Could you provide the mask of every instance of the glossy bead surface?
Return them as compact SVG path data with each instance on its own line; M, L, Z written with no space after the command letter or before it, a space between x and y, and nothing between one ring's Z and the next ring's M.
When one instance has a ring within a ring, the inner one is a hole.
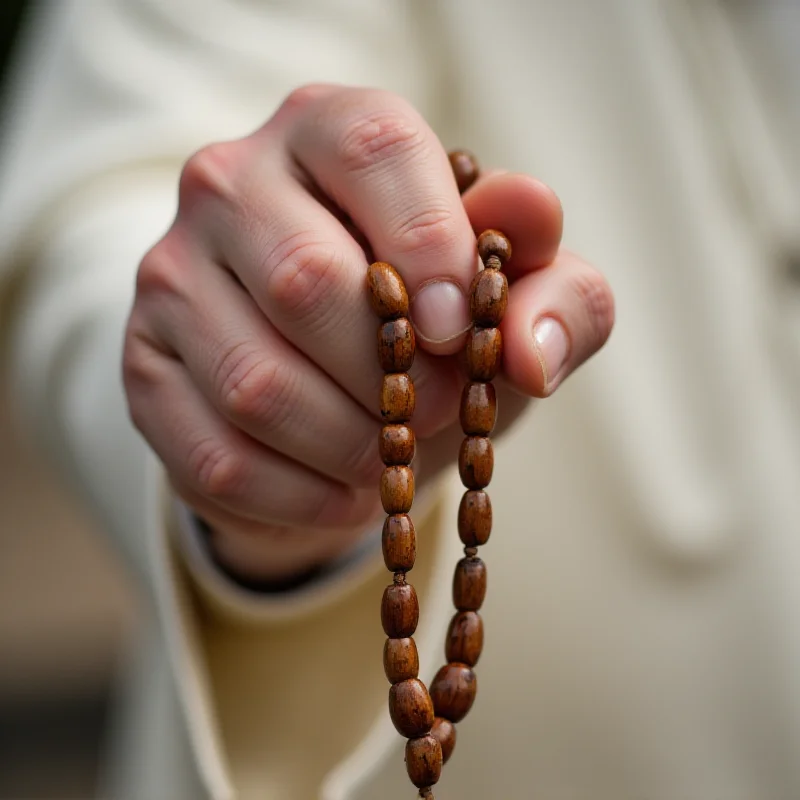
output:
M416 344L414 331L410 321L406 317L387 321L379 326L377 335L379 364L385 372L405 372L413 365Z
M457 564L454 572L452 593L454 606L459 610L464 611L471 610L476 611L480 609L485 599L487 584L487 572L485 563L479 558L475 557L460 559Z
M436 712L436 716L441 716L455 723L459 722L468 713L474 702L477 690L477 680L475 674L467 665L459 663L449 663L439 670L431 685L430 695Z
M439 780L443 763L443 754L441 745L437 738L429 735L408 740L405 750L406 767L410 780L416 787L420 788L432 786Z
M475 547L485 544L488 540L491 533L492 523L492 508L489 496L485 491L477 490L468 490L462 497L459 507L457 519L458 532L462 542L468 546Z
M414 475L412 469L407 466L391 466L385 468L382 474L380 484L380 495L382 504L386 513L391 515L408 513L412 507L414 496Z
M459 472L463 485L470 489L482 489L490 483L493 471L494 462L493 447L490 439L482 436L468 436L462 442L459 454Z
M460 662L474 667L482 653L484 636L482 618L474 611L456 612L449 626L445 641L445 654L448 662Z
M377 315L384 320L407 316L409 308L409 301L407 291L400 275L390 264L383 262L375 262L368 267L367 278L371 306Z
M473 154L465 150L453 150L448 155L450 164L458 187L459 193L463 194L476 181L479 176L480 169L476 159Z
M415 454L415 435L410 427L400 424L389 424L382 427L379 436L379 454L385 465L407 465L411 463Z
M465 349L467 370L470 380L484 382L493 380L501 366L502 352L502 335L499 329L494 327L487 328L473 327L468 334Z
M389 638L396 639L406 638L412 636L416 629L419 617L419 608L418 599L413 586L405 584L392 584L385 588L381 604L381 620L384 631Z
M431 735L435 737L439 742L442 748L443 764L446 764L452 754L456 744L456 729L454 724L448 720L442 717L436 717L431 730Z
M406 373L391 373L383 376L380 400L380 412L384 421L394 423L404 423L412 418L415 406L415 392L412 380Z
M500 266L506 263L511 259L512 251L511 243L505 235L496 230L488 229L479 236L477 244L479 255L486 266L491 256L497 257Z
M428 734L433 723L434 717L432 700L424 684L419 679L409 679L391 686L389 694L389 708L392 721L399 733L408 738L418 737Z
M406 680L417 677L419 670L419 660L418 651L414 639L409 637L402 638L388 638L384 644L383 661L386 678L393 684Z
M414 525L410 517L406 514L389 515L384 522L382 532L382 549L385 565L389 571L407 571L413 568L416 556L416 537Z
M472 321L476 324L483 327L496 327L502 321L507 307L508 297L508 284L505 274L499 270L487 268L479 272L473 280L470 289L470 312Z
M460 412L460 422L465 435L488 436L494 428L496 420L497 406L496 395L494 387L491 383L475 382L470 382L464 388L461 399Z

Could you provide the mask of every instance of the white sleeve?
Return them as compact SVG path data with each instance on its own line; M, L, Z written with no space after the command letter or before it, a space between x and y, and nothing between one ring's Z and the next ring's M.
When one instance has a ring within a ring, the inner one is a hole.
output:
M26 42L10 92L11 105L0 162L0 279L15 272L25 277L16 307L12 349L16 405L145 581L152 571L145 533L155 501L146 493L162 479L158 462L129 423L120 374L122 338L139 259L167 228L175 214L179 168L191 152L210 141L245 135L264 121L294 86L317 81L378 85L408 94L422 107L432 81L416 48L405 3L352 0L248 4L222 0L59 0L43 6Z

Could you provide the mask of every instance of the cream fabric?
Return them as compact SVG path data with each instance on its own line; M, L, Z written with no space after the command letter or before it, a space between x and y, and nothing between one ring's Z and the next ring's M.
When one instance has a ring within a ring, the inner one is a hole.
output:
M800 322L797 85L789 71L798 4L670 0L521 0L417 2L217 0L62 0L44 10L21 60L4 152L0 222L4 270L28 269L14 341L19 404L98 513L145 586L155 624L132 661L108 775L108 793L119 798L390 799L410 797L397 738L385 717L376 612L383 576L370 566L340 593L287 613L266 599L243 617L232 597L200 594L169 534L175 523L156 462L130 428L118 379L119 344L137 260L172 218L179 163L208 140L241 135L259 125L293 86L317 80L379 85L410 97L449 146L468 145L487 163L534 173L555 186L566 208L566 244L596 262L609 276L618 300L618 328L605 351L524 421L497 449L495 534L486 551L490 572L486 651L479 665L480 693L436 797L572 800L789 800L800 796L800 583L795 579L800 552ZM452 475L442 493L442 522L425 526L427 554L414 574L425 601L420 639L427 678L438 661L456 545L452 522L459 489Z

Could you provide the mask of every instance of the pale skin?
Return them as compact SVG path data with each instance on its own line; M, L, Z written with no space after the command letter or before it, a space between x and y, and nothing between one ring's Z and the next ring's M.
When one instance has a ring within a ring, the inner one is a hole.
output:
M605 279L592 265L560 246L563 219L560 201L550 188L526 175L487 171L461 198L443 146L421 116L403 99L379 90L316 85L295 90L263 128L240 140L207 146L188 161L181 176L178 215L169 231L142 260L126 337L123 371L131 418L165 465L175 491L211 526L216 556L233 571L249 578L282 579L344 553L379 517L378 395L382 374L376 358L376 319L369 306L364 278L370 258L388 261L400 271L412 298L411 314L417 333L417 355L410 373L415 382L418 487L456 460L461 436L457 415L464 374L458 359L468 322L465 293L478 267L474 237L488 227L502 230L513 243L508 310L501 327L504 339L503 375L497 382L502 427L508 427L532 399L546 397L606 342L614 322L613 296Z

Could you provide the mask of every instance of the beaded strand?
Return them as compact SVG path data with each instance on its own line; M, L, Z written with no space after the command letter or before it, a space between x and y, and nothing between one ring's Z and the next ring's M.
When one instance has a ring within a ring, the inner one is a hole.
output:
M406 573L413 568L416 555L416 534L409 514L414 496L414 475L411 466L415 451L415 436L409 424L416 404L413 382L408 373L415 355L415 335L408 317L408 295L400 275L385 261L370 265L367 278L371 306L381 321L378 331L378 358L384 373L379 406L384 425L379 436L379 452L385 466L380 483L381 502L387 515L381 536L385 566L394 573L393 583L385 588L381 605L381 622L387 636L383 656L384 671L390 683L389 712L396 729L407 739L405 756L407 771L421 798L433 799L432 790L456 744L455 724L467 715L476 697L477 681L473 671L483 648L483 621L478 613L486 593L486 564L476 555L491 533L492 509L486 489L493 473L493 449L489 437L495 425L497 401L493 384L502 356L502 337L498 328L507 307L508 283L501 269L511 256L511 246L505 235L490 229L478 238L478 251L485 268L475 276L470 289L470 309L472 324L466 344L467 383L462 394L459 418L465 436L459 452L459 474L466 489L458 511L458 530L466 555L457 563L453 579L453 600L456 610L446 634L445 655L447 661L434 678L430 692L419 678L419 657L413 637L419 618L419 603L413 586L406 581ZM463 150L449 155L459 192L465 192L480 174L474 158Z
M478 251L485 266L474 278L470 291L470 308L473 325L468 334L466 345L466 362L469 381L463 389L459 417L465 437L461 444L458 463L460 477L465 489L458 511L457 524L465 555L455 566L452 591L456 612L452 618L445 639L445 663L433 680L430 690L435 712L432 734L441 744L444 764L450 758L456 743L456 724L464 718L473 705L477 690L477 680L473 669L482 653L484 637L483 622L479 612L486 594L487 572L485 563L477 556L478 548L489 540L492 524L492 505L486 489L491 480L494 463L493 447L489 437L495 425L497 409L496 393L492 381L499 369L502 356L502 336L498 327L507 308L508 284L501 268L511 255L510 244L504 234L489 229L478 238Z
M371 305L381 321L378 331L378 358L384 373L380 398L380 411L384 424L379 436L379 451L385 467L380 480L380 499L387 515L382 532L382 548L386 567L394 573L394 582L385 588L381 604L381 622L387 637L383 654L384 672L390 683L389 708L391 719L399 733L408 739L406 746L406 764L410 779L421 791L423 797L433 797L429 788L438 781L443 761L441 744L430 734L434 719L433 704L427 688L418 677L419 663L418 651L413 637L419 618L418 599L413 586L406 582L406 573L413 568L416 555L416 537L413 523L409 515L414 495L414 476L410 465L415 453L415 436L408 423L413 415L415 400L413 381L406 371L412 366L415 353L414 329L408 319L408 296L402 280L392 266L384 262L376 262L369 267L367 278Z

